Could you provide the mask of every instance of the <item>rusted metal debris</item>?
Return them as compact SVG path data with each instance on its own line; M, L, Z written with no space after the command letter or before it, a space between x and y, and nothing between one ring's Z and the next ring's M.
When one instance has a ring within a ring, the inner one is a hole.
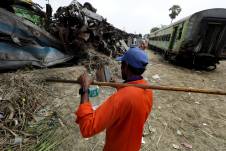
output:
M84 51L87 47L92 47L96 50L104 53L105 54L110 55L114 57L119 54L123 53L128 48L126 44L127 44L129 38L133 38L138 37L138 35L130 34L126 33L126 32L119 29L108 23L106 19L96 13L96 9L89 3L85 2L83 6L75 0L67 7L60 7L56 12L48 29L50 33L61 40L64 44L65 51L77 56L79 50Z

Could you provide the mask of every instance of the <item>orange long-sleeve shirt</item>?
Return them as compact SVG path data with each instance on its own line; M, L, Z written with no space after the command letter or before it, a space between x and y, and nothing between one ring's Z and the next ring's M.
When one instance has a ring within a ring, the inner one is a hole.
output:
M106 142L104 147L104 151L138 151L141 145L141 141L144 124L151 110L152 106L152 90L145 90L140 88L134 87L128 86L130 87L125 87L120 89L115 93L111 96L101 105L94 111L92 107L91 103L85 103L81 104L76 112L77 118L76 122L79 124L81 132L84 137L90 137L100 132L106 128ZM146 84L147 82L143 80L132 81L127 83L136 84Z

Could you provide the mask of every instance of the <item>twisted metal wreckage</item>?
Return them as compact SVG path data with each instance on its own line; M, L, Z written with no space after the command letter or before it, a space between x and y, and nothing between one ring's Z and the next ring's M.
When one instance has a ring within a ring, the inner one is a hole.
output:
M85 2L83 6L75 0L68 6L64 7L60 6L52 18L52 8L48 3L46 6L46 12L44 13L38 4L19 1L8 0L5 2L0 2L0 70L11 69L15 69L29 65L41 67L47 67L72 60L75 64L84 54L86 49L91 48L102 52L107 55L115 56L126 51L128 43L132 44L130 40L140 35L129 34L117 28L110 24L101 16L96 13L96 9L89 3Z

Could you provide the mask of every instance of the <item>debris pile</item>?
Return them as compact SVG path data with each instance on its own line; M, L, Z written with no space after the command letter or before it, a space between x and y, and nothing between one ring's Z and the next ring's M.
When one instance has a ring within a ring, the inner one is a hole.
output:
M108 66L110 68L112 77L116 78L120 78L121 77L121 73L119 72L121 68L121 67L120 63L115 60L112 60L112 58L105 55L99 52L97 52L93 50L89 50L88 53L87 59L82 60L81 63L88 71L91 75L95 76L97 70L102 67L104 66Z
M87 2L82 5L77 1L73 0L69 6L59 8L52 17L52 9L50 4L46 4L46 12L43 12L38 4L21 1L15 1L7 0L7 3L0 2L0 70L17 69L29 65L41 67L47 67L68 62L75 64L77 64L88 57L87 49L88 50L92 49L111 57L115 57L123 53L128 49L127 45L131 45L134 38L141 38L140 35L129 34L115 27L106 21L107 20L95 12L98 11L91 4Z
M64 45L65 50L70 53L74 55L79 55L78 51L85 51L88 47L92 47L96 50L108 55L115 57L115 56L124 52L127 50L127 43L129 38L133 38L137 36L133 34L129 34L115 27L109 23L101 16L96 13L96 9L89 3L87 2L82 5L75 0L68 6L59 8L56 12L48 29L50 33L62 41Z

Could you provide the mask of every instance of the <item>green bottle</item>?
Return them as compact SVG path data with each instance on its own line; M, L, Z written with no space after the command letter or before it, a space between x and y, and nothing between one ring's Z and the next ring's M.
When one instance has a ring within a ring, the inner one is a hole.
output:
M94 86L90 87L88 91L89 97L95 97L99 95L99 87L97 86Z

